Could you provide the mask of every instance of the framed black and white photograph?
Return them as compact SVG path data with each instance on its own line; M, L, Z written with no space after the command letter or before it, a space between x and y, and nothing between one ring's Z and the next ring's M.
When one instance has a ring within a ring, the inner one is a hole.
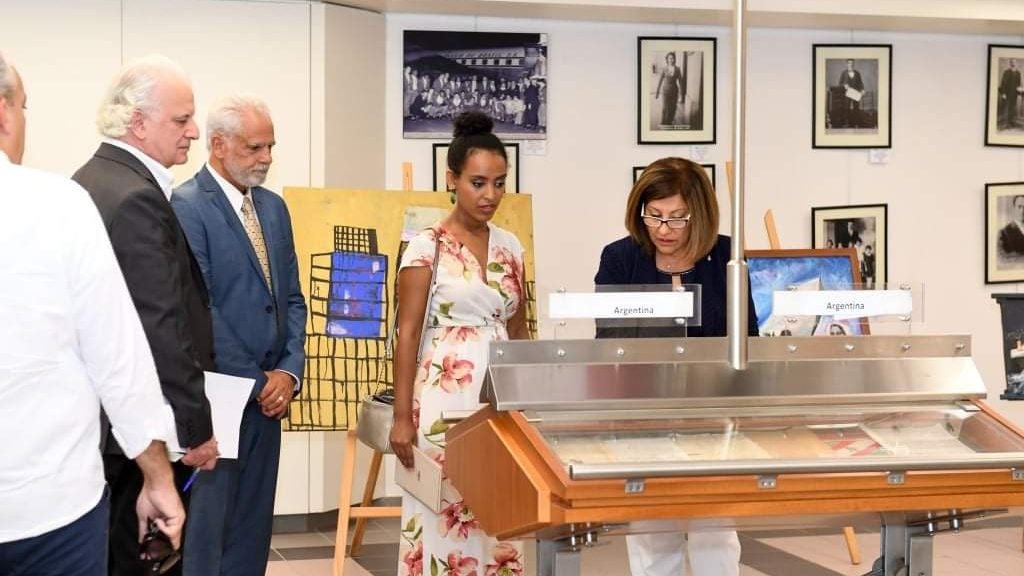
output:
M638 92L637 133L638 143L645 144L712 143L716 141L715 111L716 79L716 38L638 37Z
M985 144L989 146L1024 147L1024 84L1022 80L1021 68L1024 64L1024 46L988 45L988 52Z
M813 49L813 113L812 148L891 148L892 80L892 45L850 45L814 44Z
M887 271L887 204L812 207L812 247L817 249L828 248L852 248L856 250L861 281L866 289L885 289L888 280Z
M405 30L403 37L403 137L408 138L448 138L452 136L453 120L459 113L472 110L483 111L494 119L494 133L503 139L546 139L548 63L546 33L520 33L462 32Z
M447 191L446 180L448 143L434 143L433 148L433 191ZM505 184L505 193L518 193L519 165L519 143L504 143L507 159L507 174Z
M715 164L700 164L706 171L714 189L716 185L715 170ZM632 169L632 183L635 184L640 177L640 176L646 168L646 166L634 166Z
M986 284L1019 282L1024 281L1024 182L986 184L985 261L985 280Z

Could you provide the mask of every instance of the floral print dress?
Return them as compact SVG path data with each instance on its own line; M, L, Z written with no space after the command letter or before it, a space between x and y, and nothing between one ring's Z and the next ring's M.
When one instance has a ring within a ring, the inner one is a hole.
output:
M489 342L508 339L506 324L524 302L523 248L512 233L491 224L486 263L482 263L448 231L436 224L422 232L410 242L402 258L400 269L433 265L436 241L440 242L439 263L429 312L420 345L419 364L414 382L413 420L418 432L418 446L443 465L446 425L441 418L442 410L471 410L476 408L487 362ZM404 494L398 576L520 576L523 571L523 557L519 545L489 538L446 476L442 513L436 514L410 494Z

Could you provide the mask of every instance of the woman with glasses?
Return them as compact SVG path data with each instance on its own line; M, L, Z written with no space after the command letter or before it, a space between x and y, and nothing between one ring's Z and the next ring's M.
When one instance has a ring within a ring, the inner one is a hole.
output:
M730 257L730 238L718 234L719 214L714 189L702 166L685 159L670 157L655 161L646 168L634 185L627 200L625 223L629 235L608 245L603 249L595 281L596 285L664 285L680 289L684 285L701 284L701 326L610 326L598 321L597 338L697 336L724 336L726 332L726 265ZM707 532L630 535L626 539L632 576L679 576L686 573L686 553L694 576L734 576L739 574L740 545L735 531L711 531ZM752 300L748 297L748 335L757 335L756 317Z

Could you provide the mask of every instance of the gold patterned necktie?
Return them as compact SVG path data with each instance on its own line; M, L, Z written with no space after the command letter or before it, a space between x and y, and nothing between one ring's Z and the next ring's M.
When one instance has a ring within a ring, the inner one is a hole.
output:
M256 215L250 195L247 193L243 195L242 209L244 227L253 247L261 268L268 287L272 286L271 281L271 274L268 255L261 227Z

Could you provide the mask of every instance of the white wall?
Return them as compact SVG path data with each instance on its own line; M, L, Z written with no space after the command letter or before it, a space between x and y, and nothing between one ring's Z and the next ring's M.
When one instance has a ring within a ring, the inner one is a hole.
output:
M870 32L842 30L756 29L749 31L747 117L747 248L769 247L761 220L766 209L773 209L783 247L810 247L810 207L887 202L889 209L889 279L925 284L925 321L911 326L912 333L968 333L974 335L974 356L993 400L1004 387L999 310L990 293L1018 291L1019 285L984 285L983 206L985 182L1024 180L1024 151L985 147L983 129L987 43L1024 43L1022 38ZM415 187L430 189L431 149L428 141L402 138L400 109L402 29L548 32L549 92L547 156L520 156L520 190L533 194L537 279L540 294L557 286L583 287L592 282L602 246L626 233L622 225L624 201L630 187L630 168L669 154L690 157L703 151L717 165L723 233L730 227L724 169L731 143L731 33L727 28L458 17L404 14L387 16L387 187L401 186L400 162L413 160ZM888 165L869 165L866 150L816 150L811 148L811 67L813 43L884 43L893 45L893 147ZM718 37L718 142L702 150L684 146L636 145L636 37L646 35ZM876 332L906 331L906 326L877 326ZM1024 410L1000 405L1022 421ZM542 335L551 336L554 327L542 321Z

